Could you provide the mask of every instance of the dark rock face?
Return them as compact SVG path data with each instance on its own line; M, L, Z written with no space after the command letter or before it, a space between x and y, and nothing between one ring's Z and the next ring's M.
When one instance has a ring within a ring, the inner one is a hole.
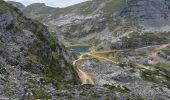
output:
M49 99L56 98L52 96L52 91L58 89L63 88L67 85L73 85L79 83L77 75L73 67L70 63L70 59L74 59L74 56L68 51L65 48L61 43L60 44L54 35L50 34L46 27L40 23L27 18L17 9L8 4L3 1L0 1L0 91L0 98L21 99ZM72 58L67 57L72 55Z
M132 0L125 8L121 13L121 16L131 17L131 18L136 20L137 21L143 26L145 27L143 28L147 28L151 27L155 29L156 28L158 29L155 31L161 31L165 30L163 31L168 31L168 29L167 29L170 25L170 13L169 15L170 9L170 1L168 0ZM159 30L160 28L161 30ZM153 29L152 31L154 31Z
M24 9L25 7L22 3L11 1L7 1L8 4L10 4L19 9Z

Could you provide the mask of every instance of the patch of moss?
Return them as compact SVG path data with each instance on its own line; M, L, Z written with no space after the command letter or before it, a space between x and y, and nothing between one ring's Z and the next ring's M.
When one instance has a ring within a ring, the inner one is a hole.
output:
M39 89L33 90L32 91L34 98L34 99L38 99L47 100L52 99L52 96L48 95L50 94L46 92L47 91L42 88Z
M155 82L153 83L163 84L167 86L169 89L170 87L170 68L169 70L170 66L170 65L159 63L153 67L156 69L151 71L152 70L145 70L141 71L141 74L142 78L148 81ZM162 78L157 78L160 77Z
M127 93L131 91L128 87L124 86L117 85L119 86L109 85L105 84L104 87L106 87L112 91L117 91L123 93Z
M152 33L146 33L142 34L138 33L131 33L128 37L124 37L121 39L124 45L124 47L132 48L141 46L152 45L161 44L165 43L164 44L169 42L170 40L169 38L170 36L168 33L162 33L158 34Z
M162 52L169 56L170 56L170 47L163 49Z
M79 94L82 96L86 96L87 95L84 91Z
M63 78L61 74L62 73L61 64L60 66L59 61L61 57L61 55L55 52L53 52L52 55L52 59L50 63L49 70L47 74L47 78L48 77L55 79L56 79L60 82L62 82Z
M103 11L106 13L114 13L114 12L119 10L121 8L126 4L126 0L113 0L107 4L108 5L104 7Z
M15 92L11 89L9 81L8 83L7 81L3 91L5 95L12 98L15 94Z
M141 71L141 75L145 80L157 83L158 80L157 79L155 75L156 74L158 73L154 71L144 70L146 71Z
M166 85L167 85L168 88L170 88L170 65L168 64L159 63L154 67L158 68L156 69L160 71L159 72L160 76L164 77L164 79L162 83Z
M7 32L8 31L13 29L17 27L17 21L15 20L13 20L10 25L6 27Z
M132 94L126 99L129 100L144 100L146 99L141 96L137 96L137 97L133 94Z
M58 52L53 52L52 55L52 57L54 61L58 61L60 58L60 54L56 53Z

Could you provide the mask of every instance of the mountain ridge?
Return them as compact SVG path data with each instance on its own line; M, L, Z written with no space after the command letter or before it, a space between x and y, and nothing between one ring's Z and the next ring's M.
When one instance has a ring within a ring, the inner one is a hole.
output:
M21 10L25 8L25 7L22 3L13 1L7 1L7 3L12 5L17 8Z

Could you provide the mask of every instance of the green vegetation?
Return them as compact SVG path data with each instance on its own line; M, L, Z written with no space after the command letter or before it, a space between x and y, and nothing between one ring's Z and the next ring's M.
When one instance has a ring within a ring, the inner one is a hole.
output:
M145 70L141 71L141 74L142 78L148 81L155 82L153 83L163 84L167 86L169 89L170 87L170 65L168 64L159 63L154 66L155 70Z
M82 32L83 30L83 26L79 25L72 25L70 31L71 32L76 32L74 31Z
M56 47L57 43L56 45L57 41L57 39L52 33L49 39L49 45L52 50L55 51Z
M14 10L12 9L7 5L9 4L7 4L2 0L0 0L0 5L1 3L0 10L0 14L6 11L9 11Z
M24 69L29 69L27 70L33 69L30 67L34 66L33 65L32 66L33 62L38 60L38 57L35 55L30 55L29 58L27 58L24 65Z
M84 91L79 94L82 96L86 96L87 95Z
M7 12L11 12L13 14L17 12L20 12L18 9L12 6L10 6L10 4L5 3L5 1L4 0L0 0L0 14L6 13Z
M117 91L122 93L126 93L131 92L131 90L125 86L121 86L119 85L117 86L104 84L106 85L103 86L111 90L112 91Z
M108 2L107 6L104 7L103 11L106 13L112 13L119 10L121 8L126 4L126 0L113 0L110 2Z
M58 52L53 52L52 54L52 58L55 62L56 61L60 60L60 54L56 53Z
M167 33L162 33L158 34L152 33L141 33L143 34L137 33L131 33L128 37L124 37L121 39L125 47L129 47L131 48L141 46L151 45L162 44L168 43L170 40L170 35Z
M9 26L7 26L6 30L8 31L13 29L17 27L17 23L16 20L13 20Z
M146 100L146 99L140 96L137 96L137 97L133 94L132 94L126 99L129 100Z
M91 31L90 29L89 33L101 32L105 27L100 27L99 25L95 24L91 27Z
M43 88L38 88L40 89L32 90L32 91L34 98L34 99L38 99L47 100L52 99L52 96L48 95L50 94L46 92Z
M48 82L53 83L57 88L61 85L65 85L67 83L72 84L76 84L79 82L78 79L76 72L74 72L73 66L66 61L62 54L66 48L61 46L56 42L58 42L54 34L52 33L50 34L46 26L43 25L37 21L32 20L27 18L23 16L21 12L15 12L11 6L8 7L8 5L5 3L1 4L2 5L7 6L6 10L7 8L7 10L11 9L12 14L16 15L20 14L17 19L12 21L12 22L7 28L7 30L17 29L17 31L22 33L22 35L24 34L23 30L25 30L29 31L34 35L35 39L32 43L29 44L28 49L28 54L25 60L25 62L22 62L21 66L23 70L36 74L40 74L44 76L44 78L42 78ZM67 73L68 73L74 77L76 79L65 79ZM1 6L0 7L0 12L1 10ZM2 2L4 1L0 1L0 3ZM57 50L56 52L56 48L58 48ZM57 81L57 83L55 82L53 81ZM3 11L6 12L8 11Z
M71 38L75 37L69 33L68 34L64 34L64 37Z
M167 55L170 56L170 47L168 47L162 50L161 51Z
M24 12L29 13L35 13L41 15L38 19L40 19L44 16L46 16L53 15L49 17L54 18L59 15L63 15L73 12L77 14L80 14L85 15L93 13L97 8L93 8L96 6L94 5L100 5L104 2L107 2L105 7L100 9L102 10L101 11L104 11L102 12L109 14L107 13L112 13L119 10L120 9L126 4L126 0L113 0L108 2L104 0L91 0L93 1L89 1L79 4L78 4L64 8L55 8L46 6L43 4L36 4L28 6L25 10L24 8ZM100 11L97 11L97 12L94 13L100 13Z
M142 77L148 81L155 82L155 83L159 80L155 77L157 76L155 75L159 73L156 71L144 70L146 71L141 71L141 73Z
M8 83L7 81L5 87L4 85L4 90L2 91L6 94L5 95L12 98L12 96L16 93L11 89L9 81Z
M96 37L91 38L88 42L88 44L89 44L93 46L95 46L101 42L99 38L98 40Z

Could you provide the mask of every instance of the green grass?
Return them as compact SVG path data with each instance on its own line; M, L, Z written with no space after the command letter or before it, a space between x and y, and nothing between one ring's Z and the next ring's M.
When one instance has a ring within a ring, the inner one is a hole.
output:
M141 71L141 74L142 78L148 81L153 82L158 84L162 84L168 86L166 87L170 88L170 65L168 64L159 63L157 64L154 66L152 66L156 69L151 71L152 70L145 70Z
M10 25L6 27L7 32L8 31L13 29L17 27L17 21L15 20L13 20Z
M167 55L170 56L170 47L168 47L162 50L161 51Z
M123 93L128 93L132 91L128 88L129 87L123 86L117 85L119 86L110 85L104 84L106 85L102 85L112 91L117 91Z
M106 13L112 13L116 11L120 10L120 8L121 8L126 4L126 0L113 0L106 5L108 6L105 6L103 10L105 14Z
M35 99L48 100L52 99L52 96L48 95L50 94L48 93L42 88L34 90L32 90L32 91L34 98Z
M146 70L145 71L141 71L141 74L142 76L145 80L157 83L158 79L156 77L157 73L158 74L160 73L156 71L152 71Z
M123 42L124 46L131 48L139 46L153 45L160 44L164 44L170 42L170 37L169 33L158 33L160 34L152 33L142 33L144 34L136 33L131 33L128 37L124 37L120 40Z
M42 5L32 5L28 6L25 10L24 8L24 12L28 13L28 14L32 12L36 12L38 14L48 16L50 14L52 14L52 17L50 18L54 18L59 15L64 14L62 15L67 14L73 12L77 14L80 14L85 15L90 14L94 12L96 8L94 8L94 4L96 5L100 5L103 1L106 2L105 0L92 0L94 1L89 1L79 4L78 4L64 8L57 8L49 7ZM112 1L107 3L105 7L102 9L104 13L108 14L109 12L109 14L119 10L124 6L126 2L125 1L127 0L112 0ZM98 13L100 12L95 12Z
M84 91L79 94L82 96L86 96L87 95Z

